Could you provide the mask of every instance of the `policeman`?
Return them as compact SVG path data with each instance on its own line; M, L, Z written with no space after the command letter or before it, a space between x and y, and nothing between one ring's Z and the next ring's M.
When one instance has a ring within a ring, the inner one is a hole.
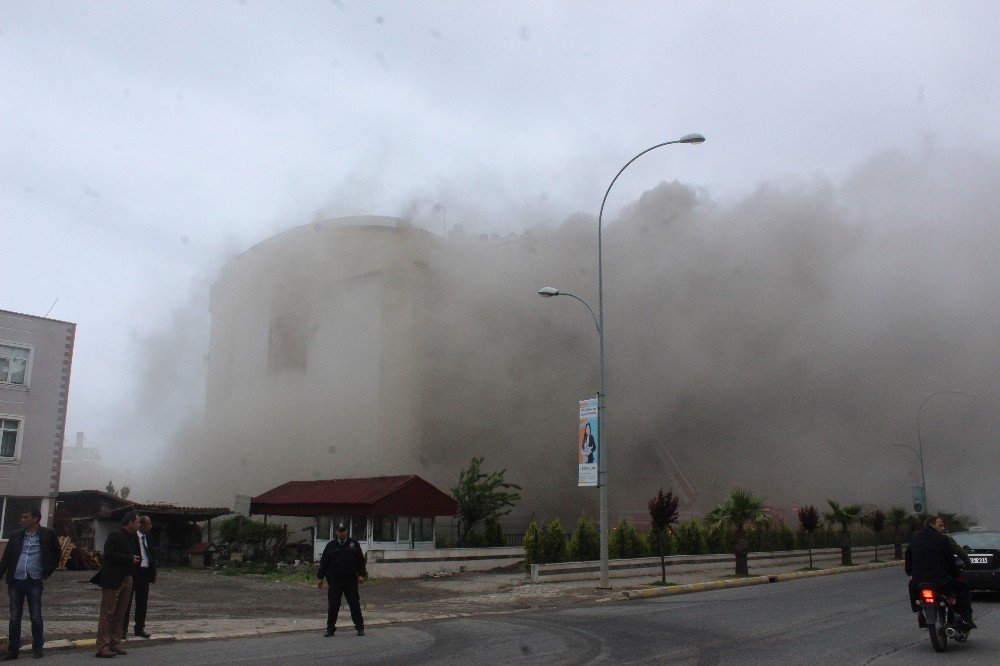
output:
M323 552L317 574L318 582L317 587L322 589L325 578L328 583L328 616L325 637L333 637L336 630L336 622L340 609L342 596L346 598L358 636L364 636L364 623L359 600L359 586L367 576L366 559L357 540L347 537L347 527L343 522L336 526L336 537L327 544Z

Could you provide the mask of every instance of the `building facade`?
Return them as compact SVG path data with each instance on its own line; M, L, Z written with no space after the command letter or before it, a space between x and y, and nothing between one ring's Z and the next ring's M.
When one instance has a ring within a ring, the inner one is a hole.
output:
M60 471L76 324L0 310L0 440L0 549L14 530L18 528L21 512L34 506L41 509L43 525L51 525L60 479Z

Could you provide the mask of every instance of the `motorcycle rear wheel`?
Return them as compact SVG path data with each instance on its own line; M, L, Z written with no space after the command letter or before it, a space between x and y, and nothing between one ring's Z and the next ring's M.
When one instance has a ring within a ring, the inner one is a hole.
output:
M947 649L947 644L948 638L944 627L940 627L935 624L928 627L929 631L931 642L935 652L945 652Z

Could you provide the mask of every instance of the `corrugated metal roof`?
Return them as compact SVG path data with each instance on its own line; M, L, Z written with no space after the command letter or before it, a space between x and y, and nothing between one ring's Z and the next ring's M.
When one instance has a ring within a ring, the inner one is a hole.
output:
M141 514L146 513L156 516L171 516L189 519L196 522L206 520L231 513L231 509L224 507L198 507L184 506L160 502L145 503L121 498L116 495L96 490L61 491L57 498L58 503L70 509L74 516L95 513L98 517L118 519L131 509Z

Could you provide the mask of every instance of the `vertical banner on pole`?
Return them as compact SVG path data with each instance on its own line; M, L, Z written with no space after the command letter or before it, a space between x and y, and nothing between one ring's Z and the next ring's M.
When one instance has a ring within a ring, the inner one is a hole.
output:
M578 487L595 487L599 486L598 477L599 443L598 438L598 402L596 398L579 401L579 428L577 440L577 450L579 465Z

